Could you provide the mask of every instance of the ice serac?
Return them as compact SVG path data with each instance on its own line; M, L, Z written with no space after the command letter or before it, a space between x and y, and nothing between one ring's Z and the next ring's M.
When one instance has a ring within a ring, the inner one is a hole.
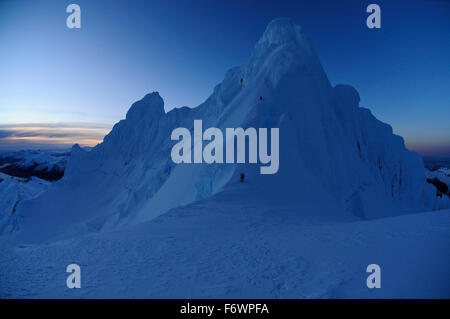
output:
M377 120L368 109L359 107L359 94L352 86L343 85L332 87L320 63L312 43L303 32L292 20L283 18L271 22L256 45L248 62L227 72L224 79L205 102L194 108L183 107L164 114L163 99L155 91L132 105L124 120L117 123L101 144L88 152L80 149L73 151L67 166L65 177L38 198L24 202L17 209L18 222L21 226L24 241L42 240L91 231L98 231L149 220L175 207L204 199L220 199L221 194L233 194L241 172L246 174L246 182L236 194L242 202L274 208L274 213L281 207L289 206L302 214L311 214L328 218L372 218L439 208L449 204L435 197L433 188L426 184L422 160L418 155L406 149L402 138L393 134L390 126ZM194 119L202 119L204 128L214 126L224 129L228 127L280 127L280 168L276 175L259 175L259 164L174 164L169 156L173 143L170 139L171 130L179 126L192 130Z

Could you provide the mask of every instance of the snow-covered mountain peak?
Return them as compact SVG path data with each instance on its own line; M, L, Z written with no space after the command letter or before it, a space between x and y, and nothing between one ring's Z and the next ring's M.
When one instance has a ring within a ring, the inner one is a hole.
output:
M304 35L300 26L295 24L291 19L287 18L279 18L271 21L268 25L263 35L258 42L256 46L263 44L278 44L295 43L300 44L307 45L306 39Z
M60 229L70 230L70 234L93 230L106 230L150 220L174 208L216 196L238 192L245 202L278 210L279 206L290 207L300 214L306 213L327 218L373 218L446 207L446 203L436 197L434 189L425 182L423 163L418 155L407 150L401 137L393 135L391 126L377 120L368 109L359 107L359 94L352 86L343 85L331 86L310 41L290 19L276 19L270 23L254 50L248 62L227 72L224 79L205 102L194 108L174 109L165 114L163 100L157 92L149 94L131 106L124 120L118 122L100 144L89 152L74 151L68 162L64 177L58 185L39 197L21 204L15 215L22 227L24 236L31 238L43 229L36 228L28 212L40 211L42 219L52 221L46 228L47 237L60 236ZM183 127L193 132L193 122L200 119L204 128L278 128L280 133L279 148L279 171L271 177L259 174L259 165L244 163L218 163L175 164L171 158L172 141L171 134L175 128ZM245 184L239 183L240 173L245 174Z
M149 117L153 118L157 118L161 116L165 113L164 110L164 103L161 97L158 92L153 92L146 95L140 100L132 104L126 115L126 119L135 120L139 121L140 119L144 119Z
M76 152L83 151L81 147L80 147L78 143L74 144L71 148L71 152Z
M311 43L307 36L304 34L301 27L288 18L279 18L271 21L268 25L265 31L261 37L258 41L255 47L256 52L260 51L264 51L269 48L273 48L279 46L287 46L300 48L306 51L310 54L313 54L313 51Z
M336 95L337 99L339 99L342 105L347 106L354 107L358 107L359 105L360 100L360 96L356 89L354 87L347 85L342 84L338 84L334 87L334 91Z
M263 34L256 44L249 61L244 67L244 73L246 77L255 81L268 83L272 87L277 87L280 82L287 78L289 82L293 83L292 78L300 76L306 80L314 82L319 86L327 90L331 89L328 79L322 67L313 45L309 39L303 32L301 27L288 18L280 18L271 21ZM299 79L294 80L298 83Z

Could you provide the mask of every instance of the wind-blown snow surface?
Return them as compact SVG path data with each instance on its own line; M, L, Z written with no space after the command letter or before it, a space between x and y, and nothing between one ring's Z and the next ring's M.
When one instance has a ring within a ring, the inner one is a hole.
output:
M422 158L405 148L402 138L393 134L390 126L379 121L366 109L359 107L359 95L354 88L344 85L331 86L311 43L298 26L288 19L277 19L270 23L246 64L230 69L209 98L195 109L185 107L165 113L162 98L155 91L132 105L123 121L117 123L101 144L87 153L75 145L66 167L65 176L37 198L19 203L12 221L3 227L4 252L0 258L2 273L1 285L4 296L179 297L286 297L343 296L354 291L354 296L448 296L448 211L368 221L363 220L419 212L448 207L448 200L437 198L433 186L426 184ZM193 128L194 119L202 119L204 128L280 127L280 169L276 175L259 175L259 164L174 164L170 157L172 130L177 127ZM368 264L379 262L394 268L386 268L388 289L369 294L359 280ZM86 269L85 290L73 292L66 290L59 270L63 263L79 263ZM433 284L424 291L397 288L394 273L411 288L422 266L424 276L429 275ZM40 268L29 287L22 276L35 266ZM407 261L414 263L403 278L400 271ZM246 182L237 186L240 172L245 172ZM405 258L396 265L397 255ZM443 279L433 281L439 273Z
M14 217L18 205L23 201L38 197L41 194L50 186L50 182L38 178L33 176L29 179L23 179L7 176L0 184L0 234L3 230L1 227L10 226L14 227L15 218Z
M267 206L254 196L243 201L240 195L246 189L238 184L226 191L201 201L171 211L152 220L122 231L89 234L46 244L10 245L4 242L0 259L0 298L244 298L448 298L450 294L450 211L439 211L366 221L346 222L320 218L305 210L279 206ZM81 289L66 289L66 266L75 262L81 266ZM381 266L381 289L368 289L366 285L366 266L373 263Z

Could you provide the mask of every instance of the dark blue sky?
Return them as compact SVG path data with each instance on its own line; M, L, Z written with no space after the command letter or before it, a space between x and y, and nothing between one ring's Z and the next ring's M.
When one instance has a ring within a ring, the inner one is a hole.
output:
M361 95L361 106L368 107L380 119L392 125L396 133L405 137L408 147L425 155L450 156L450 2L445 0L387 1L267 1L197 0L193 1L83 0L0 0L0 147L26 147L33 141L25 139L32 122L42 135L39 144L65 142L54 138L47 130L50 123L61 123L59 130L66 133L67 127L86 130L86 123L94 123L91 128L97 133L86 138L94 140L104 132L94 130L121 120L132 103L152 91L159 91L166 103L166 110L184 105L195 106L205 100L230 67L244 63L270 20L277 17L290 17L301 26L314 43L325 70L332 84L344 83L355 86ZM79 4L82 11L82 28L78 30L66 28L66 6L71 3ZM366 28L366 6L375 2L381 6L382 28L377 30ZM73 140L67 139L67 143L80 140L80 131ZM19 139L14 130L22 132Z

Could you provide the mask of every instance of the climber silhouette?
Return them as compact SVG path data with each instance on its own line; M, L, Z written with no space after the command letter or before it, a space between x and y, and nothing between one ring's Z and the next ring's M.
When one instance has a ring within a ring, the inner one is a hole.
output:
M240 182L244 182L244 178L245 176L242 172L240 175Z

